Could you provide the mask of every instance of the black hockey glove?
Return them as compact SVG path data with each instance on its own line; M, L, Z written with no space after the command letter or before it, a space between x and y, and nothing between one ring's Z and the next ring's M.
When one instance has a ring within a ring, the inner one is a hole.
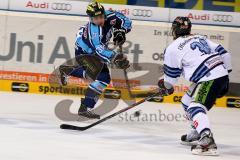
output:
M160 79L158 82L159 90L162 96L167 96L173 94L174 90L173 86L171 84L164 82L164 79Z
M126 31L123 29L115 29L113 33L113 39L114 45L123 45L125 43L126 39Z
M124 54L120 53L117 53L114 59L113 60L114 65L115 64L118 69L126 69L130 67L129 60L127 60L127 58Z

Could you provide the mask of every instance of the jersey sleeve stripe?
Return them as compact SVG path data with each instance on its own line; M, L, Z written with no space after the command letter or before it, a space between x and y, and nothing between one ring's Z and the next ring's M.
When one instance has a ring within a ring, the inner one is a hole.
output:
M169 77L174 78L180 77L181 73L179 74L173 74L169 72L166 72L164 69L164 73Z
M90 88L100 94L102 94L102 91L97 89L96 87L90 84L89 87Z
M190 115L191 118L195 116L196 114L201 112L206 114L206 111L201 107L192 107L187 110L187 111Z
M91 23L89 23L88 28L88 38L90 43L93 49L94 48L95 48L93 44L91 30Z
M183 72L181 71L174 71L167 69L169 68L164 68L164 72L165 71L172 74L179 74L179 75Z
M205 67L205 62L206 62L212 58L219 56L219 54L214 54L203 61L194 72L191 77L190 80L192 82L196 83L203 77L207 74L213 69L218 66L223 64L223 62L217 63L213 66L210 68L209 69L206 65Z
M182 102L181 103L184 109L184 111L188 111L187 110L189 106L185 104Z
M168 76L172 78L175 78L180 77L181 73L182 73L182 69L170 67L165 64L164 65L163 70L164 68L164 73Z
M164 70L166 70L173 73L181 73L182 71L182 69L178 68L169 67L168 65L164 64Z
M221 55L227 53L227 51L220 45L214 50L217 52Z
M96 80L96 81L100 83L104 86L107 87L108 84L102 81Z

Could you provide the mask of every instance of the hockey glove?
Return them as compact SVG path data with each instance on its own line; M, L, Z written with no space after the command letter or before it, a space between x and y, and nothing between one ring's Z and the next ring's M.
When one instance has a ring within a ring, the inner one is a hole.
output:
M159 90L162 96L167 96L173 94L174 90L173 86L171 84L164 82L164 79L160 79L158 82Z
M124 54L120 53L117 53L114 59L113 60L114 65L115 64L118 69L126 69L130 67L129 60L127 60L127 58Z
M126 34L125 36L126 32L124 29L115 29L113 33L113 37L114 35L113 39L114 45L123 45L125 43L126 39Z

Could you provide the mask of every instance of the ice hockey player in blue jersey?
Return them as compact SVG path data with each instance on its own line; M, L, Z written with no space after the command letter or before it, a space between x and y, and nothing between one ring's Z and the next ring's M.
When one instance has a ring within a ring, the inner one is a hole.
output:
M101 117L92 111L100 96L111 81L108 65L110 63L114 64L117 68L122 69L126 69L130 66L126 56L121 53L118 53L108 49L108 44L113 34L113 41L115 45L123 45L126 39L126 34L131 31L132 24L130 19L120 13L105 10L101 4L97 2L93 2L88 5L86 13L89 17L90 21L84 26L80 28L76 38L75 47L75 55L76 59L84 55L94 55L99 58L103 65L103 66L98 75L89 85L85 94L85 98L81 99L81 105L78 112L79 115L89 118L99 118ZM76 77L83 78L88 78L89 76L87 73L86 68L83 67L75 68L69 72L66 66L60 66L61 78L61 83L66 85L66 77L69 75ZM101 66L95 66L95 68L101 68ZM93 61L89 61L90 66ZM82 63L82 60L79 61Z
M193 154L202 155L218 155L217 146L214 140L207 113L213 106L217 98L224 96L228 92L229 78L228 74L232 71L230 54L220 45L211 41L204 36L191 34L191 29L192 25L188 17L177 17L172 24L172 32L174 40L165 50L164 59L164 78L159 81L160 88L163 88L167 95L174 93L173 85L176 84L178 78L182 75L184 78L192 83L187 93L182 97L182 104L188 118L191 123L192 129L189 133L181 137L182 144L192 145L191 150Z

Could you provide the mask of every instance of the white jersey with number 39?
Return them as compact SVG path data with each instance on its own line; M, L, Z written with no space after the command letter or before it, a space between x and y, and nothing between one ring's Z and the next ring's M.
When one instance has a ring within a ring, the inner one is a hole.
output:
M212 80L229 74L227 73L232 70L230 54L220 45L215 43L211 41L205 37L200 35L190 35L192 36L179 37L166 48L164 56L164 81L165 81L173 85L177 82L178 77L182 76L187 80L191 82L197 83L199 82Z

